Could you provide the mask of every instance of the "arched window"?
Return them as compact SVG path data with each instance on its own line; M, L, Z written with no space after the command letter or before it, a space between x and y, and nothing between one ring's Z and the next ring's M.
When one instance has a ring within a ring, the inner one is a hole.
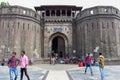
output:
M65 16L66 14L65 10L62 10L62 16Z
M55 16L55 11L53 9L51 12L51 16Z
M50 16L50 11L48 10L46 10L46 16Z
M57 10L56 15L59 16L60 16L60 10Z
M67 10L67 16L71 16L71 10Z

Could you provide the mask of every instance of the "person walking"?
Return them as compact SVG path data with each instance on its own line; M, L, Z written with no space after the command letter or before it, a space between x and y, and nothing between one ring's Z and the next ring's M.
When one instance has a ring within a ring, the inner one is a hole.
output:
M19 65L20 61L16 56L16 52L12 52L12 57L8 59L8 64L9 70L10 80L17 80L18 73L17 66ZM13 78L13 73L15 76L15 78Z
M27 72L28 59L29 58L25 55L25 51L21 51L21 68L20 72L21 72L20 80L23 80L23 72L24 72L28 80L30 80L30 79Z
M85 75L87 71L88 66L89 67L91 74L91 76L93 76L92 65L91 61L92 63L92 56L91 58L90 53L87 53L89 54L85 57L84 61L86 66L85 71Z
M99 65L100 75L101 73L101 80L104 80L104 55L103 57L102 53L99 53L98 61Z

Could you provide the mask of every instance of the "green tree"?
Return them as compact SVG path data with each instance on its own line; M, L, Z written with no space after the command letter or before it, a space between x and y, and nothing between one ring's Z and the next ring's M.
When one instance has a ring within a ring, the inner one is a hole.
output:
M3 7L10 6L8 2L1 2L0 5L0 7Z

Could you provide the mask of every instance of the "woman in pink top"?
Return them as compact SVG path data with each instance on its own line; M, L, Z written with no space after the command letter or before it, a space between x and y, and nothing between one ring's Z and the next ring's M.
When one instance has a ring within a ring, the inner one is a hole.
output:
M25 51L21 51L21 75L20 80L23 80L23 72L24 72L28 80L30 80L30 79L27 73L27 68L28 62L28 58L25 54Z

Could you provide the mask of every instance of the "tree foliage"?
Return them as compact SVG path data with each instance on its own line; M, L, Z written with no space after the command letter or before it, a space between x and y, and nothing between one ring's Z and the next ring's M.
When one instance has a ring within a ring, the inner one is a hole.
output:
M10 6L8 2L0 2L0 7L3 7Z

